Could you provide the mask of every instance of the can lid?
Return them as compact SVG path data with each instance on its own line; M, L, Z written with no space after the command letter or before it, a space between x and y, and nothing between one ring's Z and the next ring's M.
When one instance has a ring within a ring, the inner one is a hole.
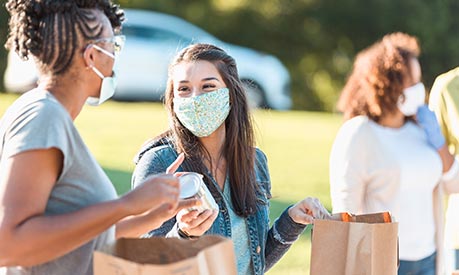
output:
M202 177L200 174L196 173L189 173L185 174L179 178L180 186L180 193L179 197L182 199L191 197L197 193L199 189L202 182Z

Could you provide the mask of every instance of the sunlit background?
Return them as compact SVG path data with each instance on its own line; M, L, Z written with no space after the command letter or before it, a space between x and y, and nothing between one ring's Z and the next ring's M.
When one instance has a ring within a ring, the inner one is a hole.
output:
M418 37L422 48L421 60L426 88L431 86L435 76L457 66L459 62L459 1L453 0L281 0L255 0L251 1L233 0L122 0L117 2L124 8L150 10L176 16L198 27L219 41L253 50L258 54L242 56L236 63L247 68L247 78L255 84L255 92L266 97L262 105L267 105L266 96L272 96L272 104L280 102L273 94L287 95L291 102L290 111L278 111L270 109L254 110L258 146L267 154L272 180L274 198L271 203L271 219L275 219L284 208L306 196L317 196L330 209L328 178L328 156L333 139L342 121L339 115L334 113L336 100L350 70L355 54L388 32L403 31ZM88 145L112 180L120 194L130 189L129 181L134 166L132 158L143 142L167 128L167 116L160 102L125 102L120 99L96 108L85 107L76 123ZM269 274L309 274L310 232L308 230ZM151 57L143 58L150 70L160 70L146 74L152 79L161 77L168 61L145 42L147 52ZM0 41L3 45L7 34L7 15L3 0L0 9ZM287 82L279 66L259 66L259 56L270 56L286 69ZM0 93L0 116L18 95ZM7 52L0 48L0 76L6 67ZM277 76L284 85L279 89L273 81ZM125 55L129 55L129 48L137 43L133 37L131 45L127 44ZM173 50L168 50L168 59L178 48L173 43ZM126 88L125 92L132 96L137 90ZM0 91L6 91L2 78L0 78ZM147 90L141 95L154 95L153 87L151 91ZM130 73L127 65L120 69L126 74ZM188 43L186 39L179 41L183 47ZM162 93L162 87L158 85L156 93ZM128 17L127 24L137 19ZM154 43L168 40L152 39ZM34 72L21 76L25 79ZM232 48L230 53L237 53L236 49Z
M459 58L459 22L457 18L459 11L459 2L454 0L405 0L401 1L393 0L273 0L192 0L121 0L117 1L122 7L148 9L178 16L200 27L223 41L255 49L278 57L289 70L291 77L291 91L294 109L325 111L333 111L337 96L351 67L354 54L389 32L402 31L418 36L422 47L421 62L423 69L426 86L430 87L436 75L457 65ZM7 14L2 4L0 11L0 40L6 39ZM3 47L0 51L0 73L5 67L5 52Z

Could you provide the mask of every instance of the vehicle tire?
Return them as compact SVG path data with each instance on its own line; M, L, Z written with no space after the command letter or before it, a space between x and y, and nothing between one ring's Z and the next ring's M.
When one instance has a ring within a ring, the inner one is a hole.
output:
M264 92L258 84L251 80L245 79L242 80L242 81L244 89L245 89L247 97L249 107L252 108L266 108L268 107L266 103Z

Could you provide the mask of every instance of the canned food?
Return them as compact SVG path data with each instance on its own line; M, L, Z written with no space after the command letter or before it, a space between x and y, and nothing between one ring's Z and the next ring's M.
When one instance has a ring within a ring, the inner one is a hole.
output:
M196 210L200 213L206 210L219 210L219 208L210 192L209 191L203 180L203 176L199 173L189 172L179 177L180 187L180 199L190 199L192 198L201 200L201 205L192 207L188 209L189 211Z

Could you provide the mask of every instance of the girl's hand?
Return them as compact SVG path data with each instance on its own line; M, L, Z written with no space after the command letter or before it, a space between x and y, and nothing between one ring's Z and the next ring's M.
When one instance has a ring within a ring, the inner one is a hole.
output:
M169 174L174 174L175 172L183 162L185 158L184 153L181 153L171 165L166 169L166 173Z
M176 216L179 228L185 233L190 236L200 236L204 234L212 225L218 214L218 211L214 210L207 210L199 214L197 210L189 211L183 208L185 207L178 207L179 211ZM175 173L175 172L183 162L185 157L182 152L173 163L167 168L166 173L170 174L174 174L174 176L179 177L187 172L181 172ZM188 205L192 206L191 203L194 203L190 201ZM197 200L194 200L195 205ZM198 204L200 201L198 199Z
M186 199L182 200L179 200L179 202L176 208L169 208L169 205L164 204L160 207L158 208L145 213L145 217L151 217L152 221L156 221L160 223L156 226L159 227L165 221L166 221L176 216L179 211L188 209L189 208L201 205L201 200L197 199Z
M308 197L299 202L289 209L288 213L292 220L300 224L312 224L314 219L325 219L330 217L330 214L320 202L317 198Z
M185 233L190 236L200 236L204 234L212 225L218 214L218 210L206 210L200 213L195 210L191 211L183 210L177 214L177 220L179 228Z

